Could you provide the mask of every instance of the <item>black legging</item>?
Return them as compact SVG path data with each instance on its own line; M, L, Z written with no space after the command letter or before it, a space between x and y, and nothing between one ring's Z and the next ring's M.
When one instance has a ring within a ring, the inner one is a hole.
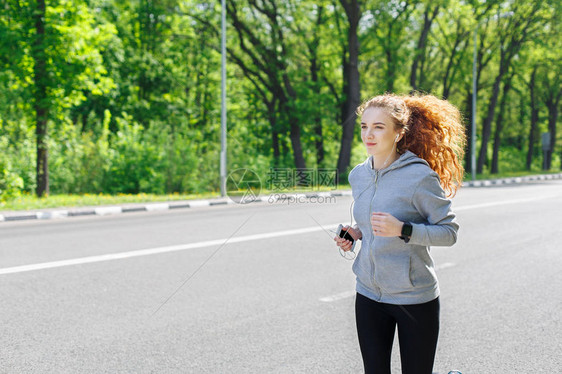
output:
M355 307L358 336L366 374L391 374L391 355L396 325L398 325L398 332L402 370L402 374L431 374L433 366L439 331L439 312L440 306L438 297L432 301L420 304L408 305L396 305L377 302L357 293Z

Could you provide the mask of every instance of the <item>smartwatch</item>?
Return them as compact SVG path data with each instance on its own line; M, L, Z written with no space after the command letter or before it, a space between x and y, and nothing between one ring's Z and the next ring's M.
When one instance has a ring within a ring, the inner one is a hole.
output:
M400 239L404 240L405 243L408 243L411 237L413 229L412 225L408 222L404 222L403 226L402 227Z

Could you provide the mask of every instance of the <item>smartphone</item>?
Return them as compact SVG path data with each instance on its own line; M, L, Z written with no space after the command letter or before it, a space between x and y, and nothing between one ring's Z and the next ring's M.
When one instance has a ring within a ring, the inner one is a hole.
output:
M351 252L352 251L353 253L355 245L355 241L354 239L349 232L345 230L344 232L343 227L343 226L344 225L340 224L337 229L336 232L339 237L349 240L352 244Z

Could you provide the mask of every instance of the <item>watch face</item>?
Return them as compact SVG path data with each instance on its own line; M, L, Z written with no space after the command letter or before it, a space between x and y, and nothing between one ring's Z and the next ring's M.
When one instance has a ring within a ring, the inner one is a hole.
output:
M412 225L409 223L405 223L403 226L402 231L402 235L405 236L410 237L412 233Z

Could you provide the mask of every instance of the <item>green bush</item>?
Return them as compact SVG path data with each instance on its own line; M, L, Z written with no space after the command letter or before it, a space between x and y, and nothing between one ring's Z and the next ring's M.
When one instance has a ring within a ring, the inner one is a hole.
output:
M16 174L11 171L11 166L9 160L4 156L3 152L0 152L0 203L7 201L20 196L21 192L23 188L23 179ZM1 137L0 142L3 142ZM1 150L5 147L0 147Z

